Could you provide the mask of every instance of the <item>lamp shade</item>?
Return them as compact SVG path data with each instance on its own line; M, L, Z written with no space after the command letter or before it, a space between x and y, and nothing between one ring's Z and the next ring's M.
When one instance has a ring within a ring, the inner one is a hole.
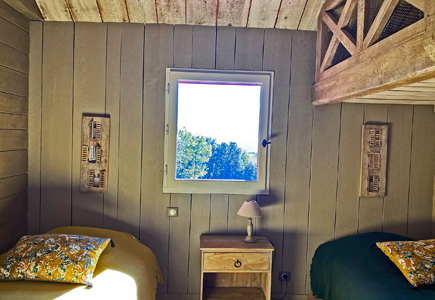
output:
M238 211L237 214L244 217L258 217L262 216L262 213L258 204L255 200L246 200Z

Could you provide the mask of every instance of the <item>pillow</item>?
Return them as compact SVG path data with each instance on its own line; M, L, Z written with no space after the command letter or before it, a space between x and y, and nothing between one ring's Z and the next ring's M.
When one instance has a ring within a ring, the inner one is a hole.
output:
M26 280L49 281L78 283L91 285L89 281L91 279L100 255L106 247L110 240L109 238L101 238L78 235L56 234L41 234L43 235L24 236L19 240L15 247L8 252L0 267L0 280Z
M396 265L411 284L416 287L426 284L435 284L435 239L429 239L431 240L411 241L379 242L375 244L382 250L384 254L388 256L392 262Z

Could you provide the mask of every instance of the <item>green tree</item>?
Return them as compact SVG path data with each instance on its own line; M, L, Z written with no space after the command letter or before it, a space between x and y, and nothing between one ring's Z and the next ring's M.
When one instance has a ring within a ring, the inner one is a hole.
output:
M200 135L193 135L184 128L178 132L177 141L177 154L176 159L177 171L176 178L195 179L202 179L207 173L207 164L212 154L212 146L207 143L206 138Z

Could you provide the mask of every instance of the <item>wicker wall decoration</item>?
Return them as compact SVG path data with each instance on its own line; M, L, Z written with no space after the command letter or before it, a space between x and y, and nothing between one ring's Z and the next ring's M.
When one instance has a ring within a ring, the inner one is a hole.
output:
M81 168L80 191L83 192L99 192L106 193L108 188L107 184L108 176L109 148L110 124L110 118L106 117L96 117L82 116L82 136L81 159Z
M387 155L388 133L388 125L363 125L362 132L361 174L360 195L362 197L384 197L386 189L386 173Z

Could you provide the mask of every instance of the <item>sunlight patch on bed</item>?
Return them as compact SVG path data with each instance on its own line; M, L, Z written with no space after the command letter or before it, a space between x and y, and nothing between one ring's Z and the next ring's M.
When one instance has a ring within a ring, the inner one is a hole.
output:
M92 281L93 287L88 289L83 285L55 299L57 300L82 299L82 298L91 299L88 297L95 297L92 299L104 299L103 297L107 297L106 299L112 299L135 300L137 299L137 287L134 279L126 274L118 271L110 270L106 270L94 277Z

